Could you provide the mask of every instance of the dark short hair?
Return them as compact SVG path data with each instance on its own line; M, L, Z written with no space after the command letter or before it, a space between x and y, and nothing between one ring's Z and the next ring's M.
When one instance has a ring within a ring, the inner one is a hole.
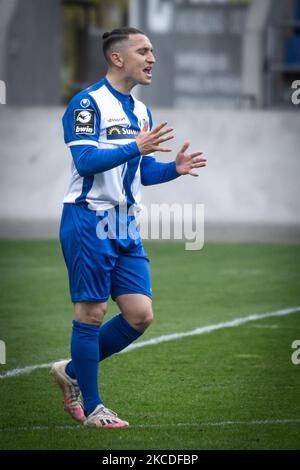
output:
M104 56L107 62L110 63L110 59L109 54L111 48L115 43L126 40L128 39L129 35L136 34L140 34L144 35L145 33L135 28L127 27L123 27L121 28L115 29L110 32L106 32L102 35L103 43L102 47Z

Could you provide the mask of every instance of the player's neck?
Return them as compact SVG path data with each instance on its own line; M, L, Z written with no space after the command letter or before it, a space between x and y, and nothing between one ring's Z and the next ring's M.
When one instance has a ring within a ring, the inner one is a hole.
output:
M119 92L125 95L130 95L131 91L135 84L131 81L133 80L128 81L122 77L118 76L117 76L113 73L109 71L108 71L106 75L106 78L112 87Z

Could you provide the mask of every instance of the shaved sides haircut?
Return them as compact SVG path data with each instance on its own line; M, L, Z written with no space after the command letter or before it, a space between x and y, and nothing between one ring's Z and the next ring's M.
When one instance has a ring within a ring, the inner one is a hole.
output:
M135 28L127 27L115 29L110 32L105 32L102 37L103 41L103 53L106 60L110 65L111 63L110 57L109 55L113 49L113 47L118 43L124 42L129 39L129 35L140 34L145 35L145 33Z

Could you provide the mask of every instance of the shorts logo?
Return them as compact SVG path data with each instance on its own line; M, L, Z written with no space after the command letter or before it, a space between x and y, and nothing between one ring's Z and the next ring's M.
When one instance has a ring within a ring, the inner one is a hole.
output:
M95 132L95 113L93 110L89 109L90 110L75 110L75 121L74 130L75 134L94 134Z
M82 108L87 108L90 104L90 103L89 99L82 99L80 102L80 106L84 107Z
M111 126L106 129L107 133L107 140L124 139L135 139L139 132L138 130L126 127L118 126Z

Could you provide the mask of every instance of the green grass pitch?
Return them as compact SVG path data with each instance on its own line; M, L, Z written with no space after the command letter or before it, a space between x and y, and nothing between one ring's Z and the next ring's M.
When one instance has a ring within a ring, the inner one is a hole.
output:
M105 404L132 424L127 430L88 429L73 420L63 411L61 392L52 381L46 368L15 377L0 379L0 449L247 449L300 449L300 365L291 364L292 342L300 337L300 308L298 313L249 322L234 328L228 328L145 347L109 358L101 364L100 377L101 391ZM186 252L182 243L144 243L151 260L155 321L139 342L166 334L185 332L201 327L227 321L254 313L263 313L300 305L300 246L284 246L264 244L208 244L200 251ZM67 276L59 245L57 241L1 241L0 246L1 303L0 338L6 342L7 365L0 365L0 374L18 367L46 363L69 357L69 340L72 316L72 306L69 301ZM111 301L107 318L118 312L116 305Z

